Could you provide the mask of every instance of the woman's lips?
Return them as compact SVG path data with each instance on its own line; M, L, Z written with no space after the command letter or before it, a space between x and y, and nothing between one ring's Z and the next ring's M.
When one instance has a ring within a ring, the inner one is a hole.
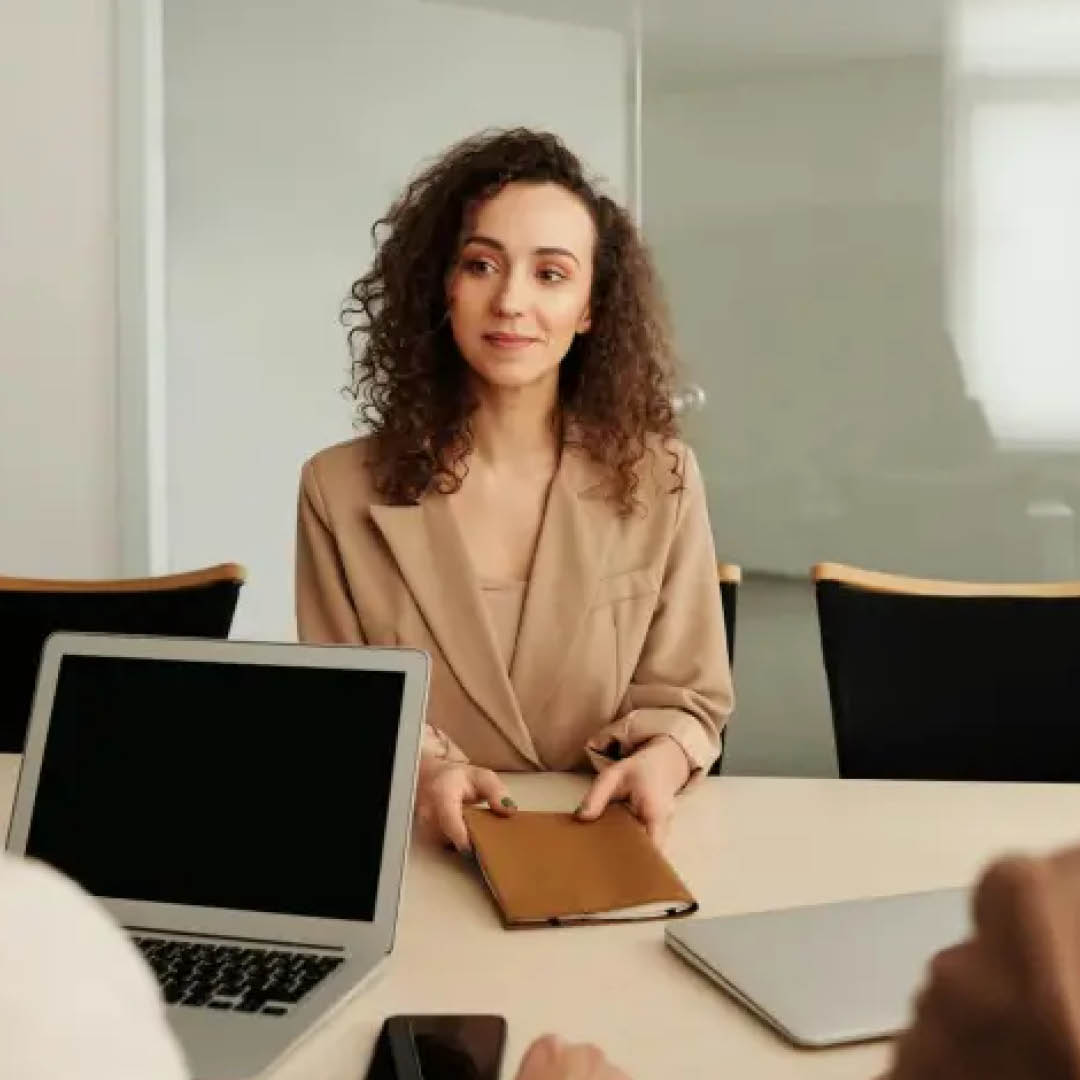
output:
M512 350L524 348L536 342L535 338L519 335L500 332L492 332L483 335L485 342L499 349Z

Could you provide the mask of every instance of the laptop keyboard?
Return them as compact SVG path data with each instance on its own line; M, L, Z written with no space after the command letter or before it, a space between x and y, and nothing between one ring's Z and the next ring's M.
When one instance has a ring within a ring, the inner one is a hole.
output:
M183 941L140 935L132 939L154 972L168 1004L280 1016L285 1015L343 962L339 956Z

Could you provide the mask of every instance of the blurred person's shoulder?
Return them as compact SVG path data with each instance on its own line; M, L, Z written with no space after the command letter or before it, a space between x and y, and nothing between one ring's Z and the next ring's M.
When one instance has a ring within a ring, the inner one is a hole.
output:
M42 863L0 854L0 1076L32 1080L137 1080L180 1080L187 1075L181 1053L165 1021L161 995L154 978L122 930L100 904L71 881Z

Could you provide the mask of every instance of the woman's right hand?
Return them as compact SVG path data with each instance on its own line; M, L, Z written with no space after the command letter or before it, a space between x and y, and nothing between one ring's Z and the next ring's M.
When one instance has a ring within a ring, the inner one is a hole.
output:
M463 815L463 806L486 802L491 809L502 816L510 816L517 808L503 783L494 771L469 764L428 757L421 756L417 795L417 814L422 824L447 840L460 852L469 851L471 847Z

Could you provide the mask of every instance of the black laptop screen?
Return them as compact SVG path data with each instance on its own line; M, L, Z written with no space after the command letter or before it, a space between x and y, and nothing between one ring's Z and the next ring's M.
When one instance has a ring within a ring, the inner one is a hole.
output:
M403 673L67 655L62 659L26 853L52 864L97 896L354 920L373 919L404 682Z

